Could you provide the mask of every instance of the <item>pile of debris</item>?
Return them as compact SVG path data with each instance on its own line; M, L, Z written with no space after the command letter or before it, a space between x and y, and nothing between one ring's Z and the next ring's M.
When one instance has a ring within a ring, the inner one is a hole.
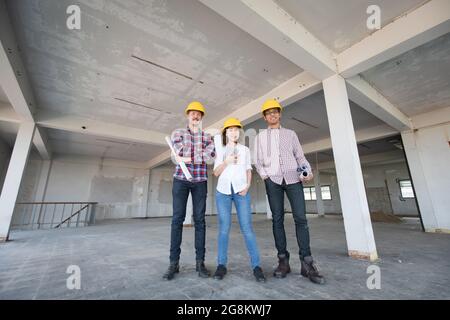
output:
M386 213L379 211L375 212L371 212L370 214L372 223L373 222L380 222L397 223L401 223L402 221L403 220L399 217L395 215L388 213Z

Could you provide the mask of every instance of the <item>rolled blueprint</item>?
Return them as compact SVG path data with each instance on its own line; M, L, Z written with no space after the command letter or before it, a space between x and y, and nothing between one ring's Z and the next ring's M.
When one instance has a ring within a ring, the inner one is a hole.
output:
M183 161L179 162L181 169L187 180L191 181L192 180L192 176ZM171 150L174 157L177 157L177 155L173 147L170 137L166 136L165 139Z

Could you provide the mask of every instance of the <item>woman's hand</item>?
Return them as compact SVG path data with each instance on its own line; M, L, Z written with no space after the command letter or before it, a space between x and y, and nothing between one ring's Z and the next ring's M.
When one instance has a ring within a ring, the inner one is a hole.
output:
M229 155L229 157L228 155L224 161L227 165L233 164L237 163L238 156L233 155Z
M245 196L247 193L250 187L250 185L246 185L248 186L240 192L238 194L242 196Z

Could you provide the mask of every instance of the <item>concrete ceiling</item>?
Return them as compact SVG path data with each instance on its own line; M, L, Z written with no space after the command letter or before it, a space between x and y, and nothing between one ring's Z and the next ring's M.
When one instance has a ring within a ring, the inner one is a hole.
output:
M330 136L324 96L323 91L321 91L294 103L284 108L282 115L282 126L293 130L298 134L300 142L303 144L326 138ZM355 130L372 127L383 124L383 122L366 111L357 105L350 101L350 106ZM266 122L262 118L244 127L247 128L253 128L258 131L267 127Z
M130 0L125 4L121 1L84 0L80 1L65 0L59 1L43 0L29 3L24 1L7 1L8 8L37 101L38 107L99 120L169 133L183 121L183 111L187 103L194 99L204 102L208 110L206 124L224 116L229 112L258 97L302 71L283 57L195 0L148 1ZM72 4L79 4L81 11L81 30L70 30L66 28L66 8Z
M408 116L412 116L423 113L450 106L450 33L447 34L425 44L373 68L363 73L362 76L375 87L381 91L386 98L397 106L403 112Z
M54 153L79 155L97 157L110 159L114 159L134 161L142 161L158 155L166 149L163 147L153 146L137 143L133 143L126 141L95 136L89 136L79 133L73 133L61 131L53 129L48 129L47 131L50 144Z
M193 99L203 101L207 108L205 127L262 95L301 72L300 68L196 0L129 0L125 4L118 0L59 0L15 1L7 0L8 9L31 84L35 94L38 108L133 127L168 133L185 123L183 112L185 105ZM362 76L403 112L410 116L450 105L450 33L363 73ZM426 1L420 0L345 0L336 5L336 0L275 0L288 12L332 50L339 53L368 35L366 7L375 3L381 7L382 26ZM85 155L125 160L146 161L163 152L165 148L45 128L48 134L50 147L56 153ZM323 92L319 92L284 108L283 125L296 131L303 144L329 137L329 132ZM381 121L351 101L352 118L356 130L381 125ZM67 30L66 25L66 7L77 3L81 9L81 30ZM18 125L0 122L0 137L12 145ZM331 150L318 153L319 161L330 161L333 155ZM261 119L247 126L257 129L266 128L265 122ZM0 101L8 101L0 87ZM360 146L359 151L363 153L370 149ZM382 151L389 151L387 144ZM373 145L370 150L379 150Z
M369 35L372 31L367 28L366 23L369 14L365 13L369 5L379 5L381 13L381 27L391 22L396 18L428 1L428 0L349 0L342 1L329 0L275 0L279 5L328 47L337 53L341 52Z

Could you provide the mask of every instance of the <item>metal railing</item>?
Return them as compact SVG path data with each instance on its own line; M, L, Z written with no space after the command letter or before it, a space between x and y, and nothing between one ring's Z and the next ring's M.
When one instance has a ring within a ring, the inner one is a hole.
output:
M40 229L47 229L67 227L79 227L95 224L95 208L98 202L20 202L16 204L12 228L25 230Z

